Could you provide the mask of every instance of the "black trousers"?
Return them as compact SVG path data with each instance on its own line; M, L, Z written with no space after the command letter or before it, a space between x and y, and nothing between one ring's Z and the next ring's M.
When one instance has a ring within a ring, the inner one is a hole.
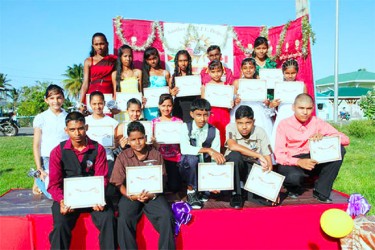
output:
M181 187L182 180L181 177L179 170L179 166L177 162L170 161L166 160L164 160L164 162L167 174L167 186L169 191L176 192L180 191Z
M234 162L234 191L238 194L242 194L240 183L240 181L246 182L249 173L252 167L253 163L247 162L249 161L244 161L243 158L242 154L238 152L233 151L230 153L225 157L227 162Z
M312 171L306 170L296 166L292 166L278 165L278 172L285 176L284 186L288 191L293 192L297 192L302 189L303 182L305 177L318 175L319 177L317 181L315 182L314 189L321 194L327 197L329 197L332 190L333 183L337 176L343 161L345 153L346 153L345 149L342 145L341 148L342 160L324 163L315 165L315 167ZM309 158L309 155L308 155L296 157L299 158Z
M136 241L136 227L143 211L154 227L159 233L159 249L175 249L174 232L174 217L172 213L171 208L163 195L159 195L155 200L151 200L146 203L142 203L138 201L132 201L126 197L122 196L119 203L118 232L118 240L120 249L138 249Z
M176 97L174 101L173 110L172 109L173 116L175 116L183 120L183 122L188 122L193 120L193 119L190 115L190 108L191 104L194 100L198 98L198 96L188 96L184 97Z
M51 249L69 249L71 241L71 232L75 225L80 213L85 212L90 212L93 222L100 232L99 235L99 239L100 249L115 249L116 245L115 232L116 232L115 225L115 218L112 209L106 207L104 211L98 212L91 209L75 209L74 212L63 215L60 212L60 204L54 200L52 207L53 223L53 231L50 233L49 238L51 245Z

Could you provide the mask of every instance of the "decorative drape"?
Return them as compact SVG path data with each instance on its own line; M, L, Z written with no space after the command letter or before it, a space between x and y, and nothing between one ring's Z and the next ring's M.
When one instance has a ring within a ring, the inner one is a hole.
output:
M304 16L295 20L290 21L283 25L275 27L253 27L249 26L243 27L238 27L228 26L227 32L233 39L234 66L233 70L236 77L240 77L240 66L243 59L250 56L254 46L255 39L259 36L264 36L268 38L269 42L269 56L277 62L277 68L281 67L282 63L289 58L293 58L297 60L299 64L299 71L297 79L305 82L309 94L314 95L313 74L312 67L310 43L310 38L314 39L308 16ZM114 49L116 54L118 48L124 44L129 44L134 50L134 59L135 67L141 68L143 57L143 52L148 46L152 46L158 49L163 63L165 58L164 51L169 42L164 38L163 29L164 22L140 20L124 19L120 17L113 18L114 36Z

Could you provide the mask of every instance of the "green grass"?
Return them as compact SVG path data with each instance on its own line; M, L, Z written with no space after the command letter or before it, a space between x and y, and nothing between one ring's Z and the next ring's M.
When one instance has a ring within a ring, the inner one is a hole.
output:
M346 134L350 137L351 143L346 149L347 152L345 156L344 161L338 176L334 184L334 189L348 194L359 193L365 197L373 207L369 214L375 215L375 147L375 126L374 122L368 121L361 121L340 126L335 124L338 129ZM31 167L35 168L32 151L32 137L24 137L18 136L16 137L0 137L0 195L12 188L31 188L33 183L33 179L26 176ZM360 128L365 133L357 133Z
M27 176L27 172L32 168L36 168L34 163L32 149L32 142L33 138L27 136L5 137L1 136L0 140L0 195L12 188L31 188L33 183L33 179Z

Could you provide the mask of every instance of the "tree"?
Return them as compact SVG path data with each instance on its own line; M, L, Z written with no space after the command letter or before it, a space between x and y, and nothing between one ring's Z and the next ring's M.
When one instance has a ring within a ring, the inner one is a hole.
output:
M0 73L0 87L4 88L11 87L11 84L7 83L11 81L12 80L8 79L7 80L7 75L2 73Z
M9 91L8 90L7 96L12 100L11 105L12 110L15 111L18 104L18 101L20 97L20 90L18 90L15 88L14 88Z
M359 104L360 107L363 111L364 112L364 116L371 120L375 120L375 87L373 87L373 89L366 94L367 95L361 97Z
M79 92L83 82L83 65L81 64L74 64L73 67L68 66L68 69L67 69L65 74L62 75L66 77L67 78L63 80L64 88L68 93L68 97L69 96L77 100L79 95Z
M43 82L37 81L35 86L24 86L21 88L20 95L20 102L18 108L18 114L22 116L30 116L38 114L42 112L48 108L47 102L46 104L44 100L45 91L49 84L53 84L50 82Z

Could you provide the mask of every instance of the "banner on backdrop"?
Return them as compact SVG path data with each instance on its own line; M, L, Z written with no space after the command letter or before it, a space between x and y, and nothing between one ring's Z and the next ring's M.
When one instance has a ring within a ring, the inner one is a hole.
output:
M164 31L164 38L167 42L167 46L164 46L166 67L172 73L174 69L174 58L176 53L180 50L184 49L188 51L192 58L193 74L199 74L202 68L207 66L209 61L206 54L207 48L211 45L217 45L221 48L222 58L222 62L228 67L233 69L233 39L228 33L228 27L221 25L186 24L182 23L164 23L163 27Z

